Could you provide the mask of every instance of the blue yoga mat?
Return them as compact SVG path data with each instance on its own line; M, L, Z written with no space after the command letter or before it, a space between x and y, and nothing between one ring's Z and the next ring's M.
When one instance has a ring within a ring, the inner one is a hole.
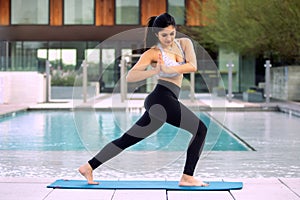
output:
M208 182L210 186L204 187L178 186L178 181L150 181L134 180L126 181L122 180L116 181L101 180L99 185L91 185L87 184L87 181L83 180L66 180L60 179L62 180L57 180L51 184L46 187L50 188L71 189L155 189L174 190L197 191L220 191L237 190L242 189L244 183L240 182L230 182L216 181Z

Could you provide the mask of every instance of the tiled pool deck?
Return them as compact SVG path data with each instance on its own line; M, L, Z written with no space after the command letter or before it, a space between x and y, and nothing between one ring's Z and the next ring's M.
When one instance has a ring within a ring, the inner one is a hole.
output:
M281 176L279 172L277 176L266 176L248 177L243 175L234 177L226 176L226 172L224 177L203 178L208 181L220 180L218 181L242 181L244 185L243 189L234 191L202 192L197 192L154 190L71 190L53 189L45 188L48 184L61 177L55 177L51 178L47 177L0 177L0 199L7 200L24 199L36 200L46 199L44 200L77 199L94 199L133 200L137 199L142 200L146 199L157 200L163 199L168 200L175 200L212 199L224 199L247 200L258 199L287 200L300 199L300 177L286 176ZM230 103L221 98L215 98L213 102L205 96L201 96L198 101L192 102L188 100L183 100L185 104L192 108L203 110L252 111L256 111L281 110L290 114L299 116L300 110L300 104L295 102L272 101L267 105L264 103L251 103L240 101L235 99ZM80 108L107 109L130 109L134 112L138 112L142 109L143 101L143 94L126 103L120 101L118 97L105 94L101 94L98 98L88 103L80 104ZM55 102L39 104L22 104L0 105L0 116L18 111L30 109L73 109L74 105L71 100L66 102ZM247 163L250 163L252 172L256 170L254 162L259 162L263 163L265 158L257 158L257 154L255 155L250 153L247 157ZM294 159L300 161L298 152L287 152L294 156ZM144 179L160 179L162 178L150 175ZM244 166L238 166L232 171L241 169ZM79 179L76 176L67 178ZM298 169L299 166L290 166ZM174 180L174 175L169 178ZM232 156L229 151L228 156ZM209 163L207 167L211 167ZM224 163L224 170L226 163Z

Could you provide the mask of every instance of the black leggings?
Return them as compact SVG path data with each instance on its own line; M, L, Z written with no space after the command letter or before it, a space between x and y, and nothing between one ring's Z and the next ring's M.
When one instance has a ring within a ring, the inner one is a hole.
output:
M153 91L149 94L145 100L145 108L146 110L142 117L125 133L119 138L109 143L94 157L88 161L92 168L95 169L105 162L117 155L125 149L139 142L150 135L161 127L166 122L174 126L179 127L190 132L193 136L188 147L186 161L183 173L192 176L204 145L207 129L203 122L191 111L181 103L178 100L180 89L177 85L167 81L159 80L157 85Z

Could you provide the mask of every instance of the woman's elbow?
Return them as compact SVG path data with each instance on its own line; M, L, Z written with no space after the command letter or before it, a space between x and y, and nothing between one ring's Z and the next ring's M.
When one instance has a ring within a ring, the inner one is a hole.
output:
M133 81L131 76L127 74L126 78L126 82L133 82Z
M196 72L197 71L197 67L195 66L193 66L191 70L191 72Z
M191 64L190 62L190 72L196 72L197 70L197 65Z
M186 71L187 70L186 72L189 73L196 72L197 70L197 64L195 64L192 62L188 62L186 63L187 65Z
M137 81L136 78L137 78L134 73L133 75L131 72L132 71L129 71L126 76L125 78L126 82L136 82Z

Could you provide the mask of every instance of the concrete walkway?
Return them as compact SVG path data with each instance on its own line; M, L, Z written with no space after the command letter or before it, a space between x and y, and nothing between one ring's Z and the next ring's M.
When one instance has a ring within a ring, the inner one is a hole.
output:
M233 99L230 103L226 98L218 97L214 96L210 94L195 94L195 98L194 102L189 99L180 99L185 105L193 109L205 111L213 110L216 111L220 110L231 111L272 111L281 109L284 111L290 112L291 111L295 113L300 111L300 102L291 102L287 101L273 100L267 104L264 102L247 102L237 99ZM86 108L91 108L101 110L126 109L143 109L144 100L147 94L136 94L128 96L128 100L122 102L120 94L101 94L96 97L85 102L84 103L81 99L77 100L72 100L52 101L47 103L28 105L28 109L63 109ZM2 109L0 105L0 110Z
M47 185L59 178L32 178L10 177L0 177L0 200L14 200L18 199L39 200L81 199L124 200L142 200L158 200L162 199L171 200L177 200L212 199L253 200L251 199L294 200L300 200L300 178L250 178L232 179L228 178L220 179L210 179L204 181L212 181L216 180L221 181L241 181L245 184L242 190L231 191L205 192L201 191L197 192L156 190L74 190L52 189L46 188ZM122 102L119 95L102 94L97 97L85 103L73 101L55 102L39 104L22 104L0 105L0 118L11 115L15 112L27 110L54 109L65 109L70 110L78 108L83 108L99 110L116 109L128 109L134 112L140 112L143 108L143 100L145 96L143 94L131 97L130 101ZM182 100L187 106L195 109L204 110L257 111L280 110L296 116L300 116L300 105L296 102L273 101L267 105L264 102L260 103L253 103L245 102L235 99L231 103L221 98L212 97L205 95L198 95L196 101Z
M112 110L139 109L143 109L144 98L148 95L146 94L135 94L128 97L129 99L125 101L121 101L121 96L118 94L101 94L96 97L85 102L84 103L81 99L77 100L53 100L48 103L40 103L4 104L0 104L0 116L10 113L26 110L38 110L65 109L70 110L78 108L91 108L97 110ZM189 99L180 99L186 106L196 110L207 111L211 110L216 111L220 110L225 111L271 111L278 110L299 116L300 116L300 102L293 102L287 101L273 100L267 104L264 102L246 102L238 99L234 99L230 102L224 98L215 96L208 94L196 94L196 98L193 102Z
M19 111L23 111L27 110L30 106L30 104L0 104L0 116L4 116L4 115Z
M223 180L226 181L242 181L244 185L243 190L223 191L177 191L155 190L102 190L74 189L55 189L45 188L48 184L56 180L54 179L17 178L0 178L0 200L15 200L19 199L26 200L79 200L83 199L94 200L169 200L196 200L200 199L213 200L217 199L224 200L263 200L267 199L278 200L300 200L300 178L283 178L253 179Z

